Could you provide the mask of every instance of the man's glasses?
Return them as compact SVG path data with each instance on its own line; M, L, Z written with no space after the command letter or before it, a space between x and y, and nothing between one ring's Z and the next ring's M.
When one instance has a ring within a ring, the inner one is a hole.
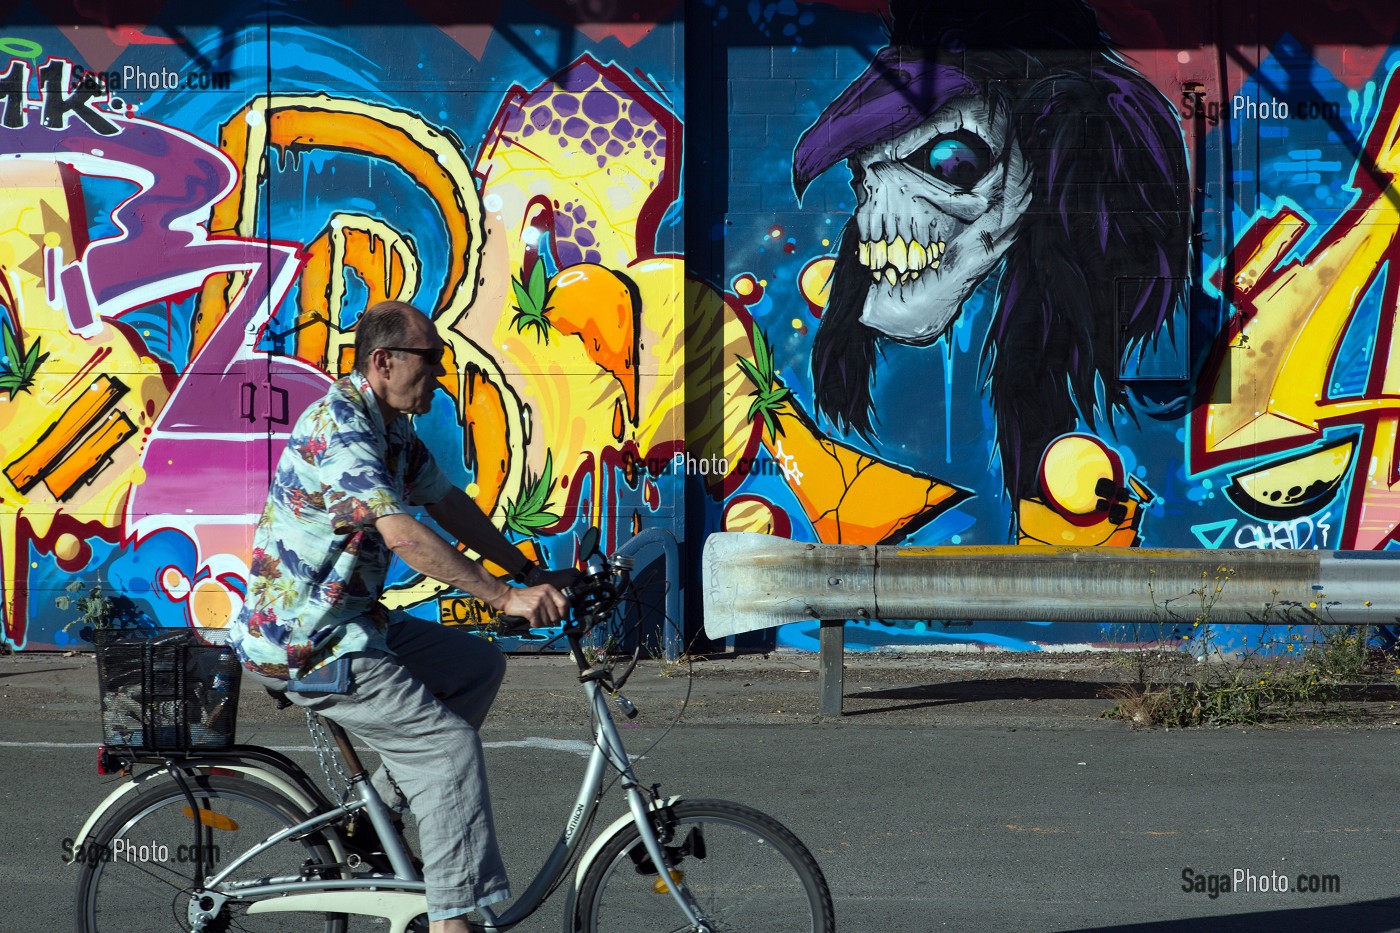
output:
M386 350L409 353L417 355L424 359L430 365L435 365L441 362L445 351L445 345L441 344L433 348L410 347L403 347L389 346L380 348Z

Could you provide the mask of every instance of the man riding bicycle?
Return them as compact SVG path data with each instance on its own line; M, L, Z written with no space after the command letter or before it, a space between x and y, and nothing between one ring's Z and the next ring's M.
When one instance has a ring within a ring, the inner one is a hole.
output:
M392 554L414 570L540 627L560 624L568 605L557 587L573 581L572 571L545 572L515 548L472 501L441 472L406 416L427 413L443 369L444 346L425 314L404 302L383 301L368 309L356 324L355 367L299 418L277 467L255 537L248 599L229 629L229 641L254 679L355 733L383 758L371 782L389 805L410 808L418 821L431 933L470 933L465 914L511 896L496 842L478 732L504 675L505 659L494 645L481 638L385 608L379 601ZM527 585L515 588L495 577L409 513L421 505L443 530Z

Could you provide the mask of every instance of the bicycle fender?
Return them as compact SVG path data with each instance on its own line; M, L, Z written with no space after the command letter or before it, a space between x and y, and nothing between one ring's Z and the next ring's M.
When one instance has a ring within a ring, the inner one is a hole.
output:
M584 876L603 847L613 838L634 825L634 817L630 813L620 817L608 826L593 840L580 859L576 868L574 881L567 891L564 914L564 933L576 933L575 920L577 894ZM653 801L649 807L649 811L675 805L683 799L679 795Z
M268 786L282 794L302 809L311 812L316 805L300 788L280 775L258 767L223 760L193 759L182 764L182 770L206 772L215 768L240 773ZM132 778L117 787L97 806L78 832L71 851L75 854L64 859L66 864L74 864L76 853L81 852L88 837L104 816L126 796L140 790L147 782L160 779L170 780L168 772L161 770L150 770ZM344 861L346 857L338 833L327 833L327 842L338 861Z

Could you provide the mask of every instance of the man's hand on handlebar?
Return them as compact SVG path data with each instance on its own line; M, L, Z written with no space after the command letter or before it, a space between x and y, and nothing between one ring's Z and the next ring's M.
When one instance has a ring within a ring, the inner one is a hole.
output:
M500 610L506 615L523 617L532 629L560 625L568 615L569 605L561 590L575 583L579 577L579 572L571 568L542 571L532 576L531 585L521 588L511 587Z

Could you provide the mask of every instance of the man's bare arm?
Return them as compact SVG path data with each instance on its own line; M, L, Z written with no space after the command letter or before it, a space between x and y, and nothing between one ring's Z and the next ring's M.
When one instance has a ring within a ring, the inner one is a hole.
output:
M426 507L428 512L443 530L487 559L515 575L528 564L528 560L485 515L477 504L460 489L454 487L442 500Z
M376 526L389 548L412 569L459 590L472 593L506 614L522 616L534 627L556 626L563 618L568 605L562 594L552 586L512 587L496 579L437 534L410 515L399 513L376 519Z

